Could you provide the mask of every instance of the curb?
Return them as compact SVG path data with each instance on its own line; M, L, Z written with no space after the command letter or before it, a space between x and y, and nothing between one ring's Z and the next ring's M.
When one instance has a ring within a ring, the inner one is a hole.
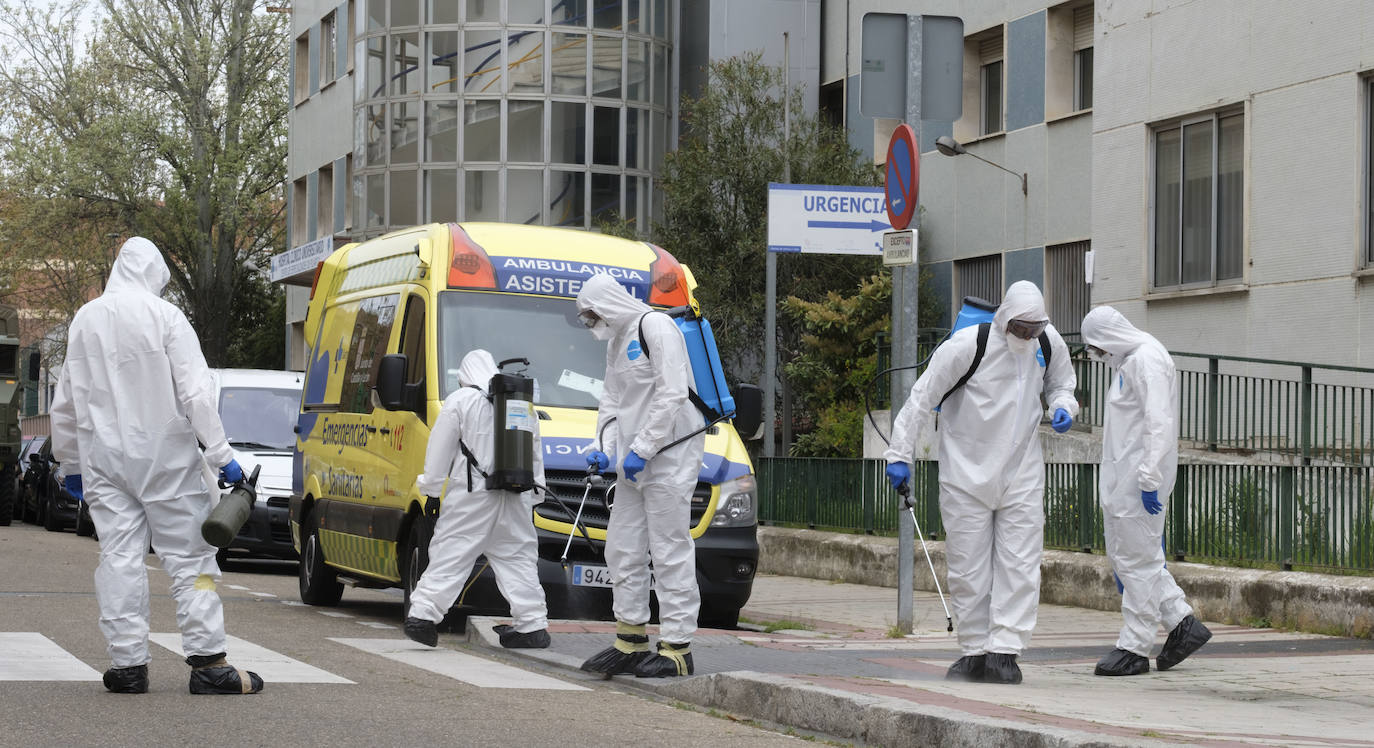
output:
M1319 634L1364 638L1374 637L1374 578L1304 572L1245 569L1172 561L1167 565L1200 619L1238 625L1272 627ZM897 538L764 526L758 528L760 551L759 572L893 588L897 587ZM1040 602L1107 611L1120 610L1120 596L1116 593L1109 562L1104 555L1046 549L1043 556ZM915 548L914 585L917 590L936 591L918 541ZM946 577L944 543L925 541L938 576Z
M1088 748L1124 746L1163 746L1177 743L1146 739L1128 739L1048 726L1023 724L888 696L864 694L810 684L789 677L750 671L737 671L671 679L638 679L631 676L614 676L616 687L723 711L760 721L873 745L914 748L933 745L975 748L992 745L1022 748ZM504 650L490 627L498 618L474 617L468 622L468 642L513 657L535 660L583 676L582 680L600 680L581 672L578 658L547 650Z

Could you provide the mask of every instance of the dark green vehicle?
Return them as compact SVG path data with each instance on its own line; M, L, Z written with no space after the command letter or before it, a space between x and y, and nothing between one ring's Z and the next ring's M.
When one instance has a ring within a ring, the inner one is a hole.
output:
M17 311L13 307L0 305L0 526L10 525L17 502L16 488L19 471L18 461L22 443L19 421L22 391L19 373L19 321Z

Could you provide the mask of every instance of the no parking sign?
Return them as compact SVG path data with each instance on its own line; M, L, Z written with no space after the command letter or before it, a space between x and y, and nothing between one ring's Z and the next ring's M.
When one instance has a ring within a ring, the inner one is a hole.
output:
M886 209L893 228L898 230L907 228L914 216L917 203L919 180L919 151L914 131L908 124L902 123L893 131L887 153L885 187Z

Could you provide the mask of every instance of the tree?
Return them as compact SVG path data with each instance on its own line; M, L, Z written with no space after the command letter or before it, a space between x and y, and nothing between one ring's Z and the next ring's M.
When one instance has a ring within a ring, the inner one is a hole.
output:
M18 195L76 200L117 217L120 237L138 233L158 244L172 272L171 295L183 306L212 366L227 361L232 344L246 334L235 326L237 307L262 303L260 286L245 283L244 262L262 265L283 239L285 136L287 108L287 18L267 12L263 0L102 0L99 18L83 0L49 3L21 0L0 6L0 42L6 47L0 65L0 127L5 186ZM99 24L83 39L80 18ZM68 239L60 233L46 237L55 244Z
M800 351L785 367L787 375L796 386L801 406L796 428L800 432L790 450L794 456L857 457L862 454L863 420L866 416L865 394L878 370L878 333L889 330L893 276L886 270L861 281L856 292L829 292L820 301L808 301L791 295L781 306L782 313L802 326ZM917 322L924 329L939 321L942 304L930 287L931 271L921 270Z
M880 174L872 164L848 144L845 131L804 112L800 87L784 92L782 69L765 66L757 53L711 63L706 87L698 99L684 98L680 111L685 133L677 151L667 153L663 180L665 221L652 227L651 237L688 265L703 283L698 296L713 325L722 354L738 380L759 381L764 337L767 184L783 180L786 157L793 182L846 185L878 185ZM778 289L805 299L820 299L830 290L845 292L882 267L875 257L808 255L778 261ZM795 319L779 318L780 361L799 349L801 330ZM784 142L782 124L785 104L791 111L791 138Z

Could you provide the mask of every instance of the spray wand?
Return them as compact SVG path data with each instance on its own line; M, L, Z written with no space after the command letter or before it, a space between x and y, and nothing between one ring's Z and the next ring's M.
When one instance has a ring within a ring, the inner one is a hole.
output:
M947 632L953 632L952 617L947 605L922 532L914 511L914 503L911 498L911 491L909 482L904 482L896 489L902 499L901 503L910 512L917 536L920 540L928 565L947 619Z

